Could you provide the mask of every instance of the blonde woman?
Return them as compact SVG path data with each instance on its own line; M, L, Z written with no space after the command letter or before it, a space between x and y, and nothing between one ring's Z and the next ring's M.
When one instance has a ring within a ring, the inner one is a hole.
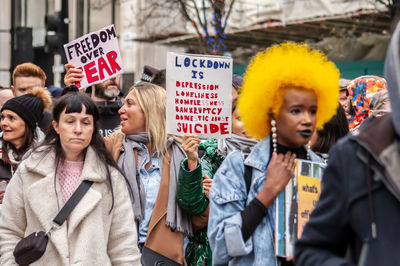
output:
M176 201L176 188L178 177L180 161L186 157L185 153L178 143L172 138L168 138L166 131L165 99L166 95L164 89L151 83L143 82L133 86L125 99L125 103L119 111L121 120L121 132L114 133L106 139L107 146L130 182L133 194L132 204L135 216L135 221L138 228L138 245L142 252L142 265L148 265L156 260L175 265L184 265L183 235L192 235L192 218L194 218L193 223L201 222L202 215L192 217L182 212ZM203 224L198 225L204 227L206 223L205 218Z

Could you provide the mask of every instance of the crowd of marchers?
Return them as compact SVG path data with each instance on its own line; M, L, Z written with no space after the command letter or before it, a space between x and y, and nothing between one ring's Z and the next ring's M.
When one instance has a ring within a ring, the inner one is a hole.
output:
M400 27L393 35L385 63L385 78L374 75L363 76L350 80L341 78L339 70L322 52L309 48L306 44L284 43L272 46L254 56L243 77L232 75L232 137L224 139L201 139L195 134L180 136L166 134L166 71L146 66L141 80L132 85L126 95L122 94L119 75L87 88L76 88L83 77L82 70L66 63L65 88L45 88L46 76L40 67L31 63L19 64L13 71L11 88L0 88L1 121L0 149L0 265L151 265L273 265L397 265L399 260L400 234L400 182L398 176L400 169L400 85L398 76ZM294 257L284 258L276 255L275 239L276 199L295 174L296 158L324 164L321 195L300 238L294 245ZM34 253L20 247L32 235L37 236L37 232L45 232L48 242L39 256L30 256ZM58 224L55 217L74 201L78 202ZM79 198L85 184L90 184Z

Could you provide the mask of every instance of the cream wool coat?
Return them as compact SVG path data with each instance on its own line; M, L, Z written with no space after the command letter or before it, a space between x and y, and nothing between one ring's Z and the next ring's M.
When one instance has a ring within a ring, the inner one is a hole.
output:
M41 259L30 265L140 265L140 254L137 248L137 234L129 194L125 180L115 168L110 169L112 177L114 194L114 206L110 214L112 199L104 169L93 149L89 147L86 154L81 180L89 180L94 182L91 187L72 212L67 221L60 227L51 232L46 251ZM7 188L0 219L0 265L16 265L13 254L13 250L20 239L37 231L47 231L52 225L52 221L63 205L58 180L54 189L55 166L55 152L36 152L21 163Z

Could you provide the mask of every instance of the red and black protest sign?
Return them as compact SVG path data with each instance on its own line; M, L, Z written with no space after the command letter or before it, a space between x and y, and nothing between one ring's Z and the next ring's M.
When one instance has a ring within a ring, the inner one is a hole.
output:
M167 71L166 75L167 97L167 132L176 135L183 135L186 133L192 133L203 138L226 138L231 137L232 71L232 59L227 57L183 54L171 53L167 54Z
M122 62L119 50L117 37L114 25L110 25L98 31L87 34L79 38L64 45L64 49L68 63L74 64L74 67L82 69L84 76L80 84L77 84L77 87L88 87L89 85L96 84L122 73Z

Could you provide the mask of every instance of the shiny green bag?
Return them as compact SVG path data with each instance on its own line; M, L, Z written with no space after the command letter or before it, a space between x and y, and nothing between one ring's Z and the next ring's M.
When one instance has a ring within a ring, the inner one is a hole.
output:
M205 266L203 265L212 266L212 252L209 243L207 235L207 228L203 228L205 229L198 230L194 232L194 236L189 238L189 242L186 248L185 254L185 258L188 265L193 266Z

